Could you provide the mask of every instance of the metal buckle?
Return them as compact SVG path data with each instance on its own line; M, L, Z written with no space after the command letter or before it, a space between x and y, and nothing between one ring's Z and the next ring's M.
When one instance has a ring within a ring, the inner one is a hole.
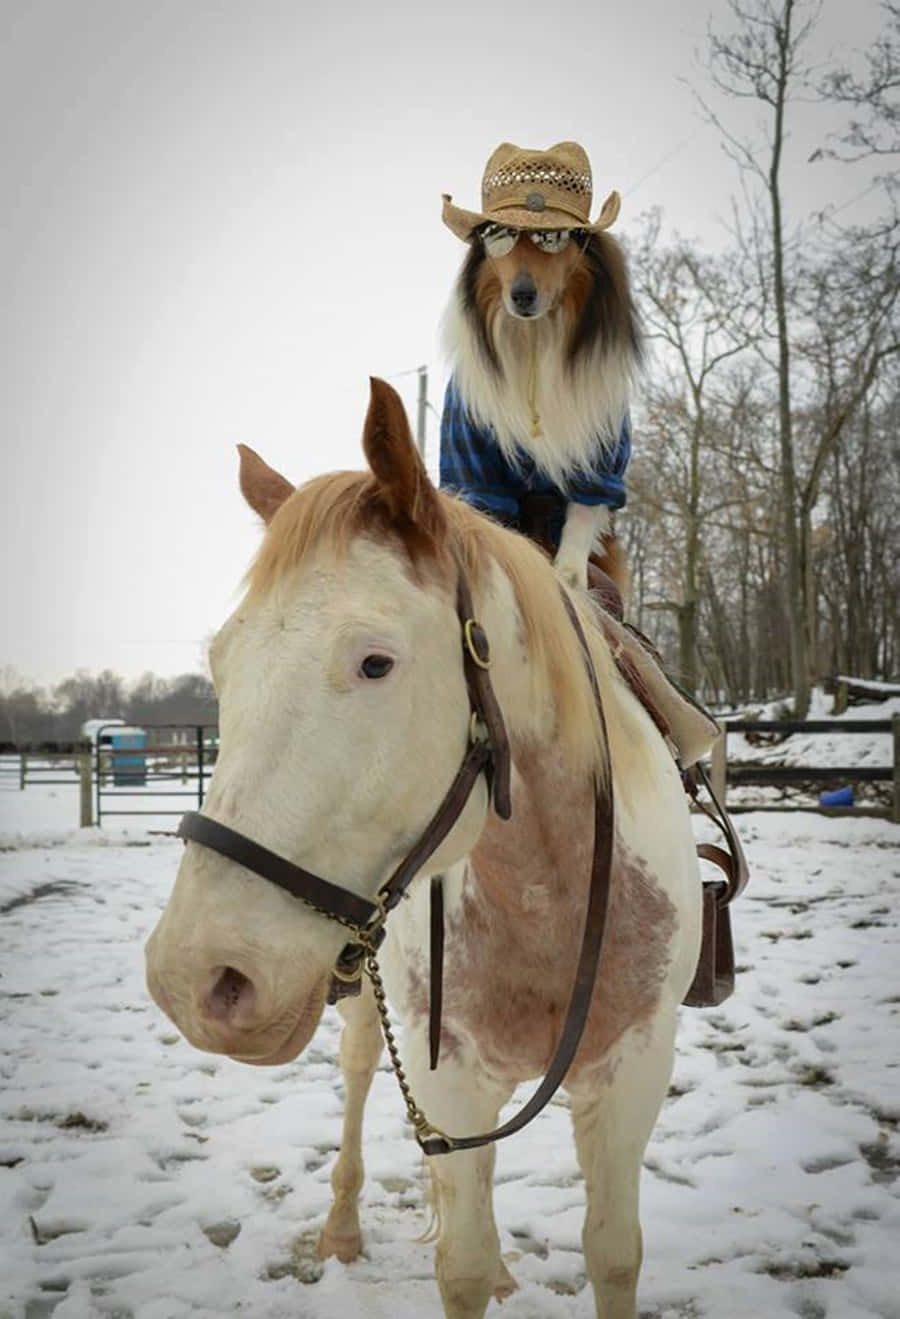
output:
M352 958L352 967L349 971L341 969L341 957L332 968L332 974L334 978L344 983L353 983L361 979L364 971L365 948L361 944L351 945L359 949L358 954L354 954ZM351 962L350 958L345 965Z
M490 647L486 633L478 621L472 617L464 622L464 637L466 649L475 664L480 668L486 670L491 666L491 660ZM477 628L477 637L483 642L483 646L480 650L475 639L476 635L475 630Z

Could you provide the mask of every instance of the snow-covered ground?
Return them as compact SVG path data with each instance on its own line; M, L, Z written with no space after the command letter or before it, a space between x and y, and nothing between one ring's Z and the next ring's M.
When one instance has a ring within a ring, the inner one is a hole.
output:
M117 821L115 829L77 831L77 788L35 788L0 795L0 1319L212 1319L241 1314L263 1319L440 1319L430 1245L419 1240L429 1221L421 1163L386 1063L376 1076L366 1121L365 1256L350 1266L315 1259L315 1238L326 1214L341 1113L337 1017L330 1008L308 1052L297 1062L263 1072L192 1050L149 1000L143 985L142 944L171 890L180 844L142 831L170 821ZM900 1319L900 1002L897 828L882 820L751 814L738 817L753 879L734 911L740 971L736 995L720 1009L684 1010L674 1082L646 1158L643 1191L645 1246L640 1313L664 1319ZM530 1127L498 1148L496 1206L503 1250L520 1290L502 1306L506 1319L594 1319L579 1246L583 1196L562 1097Z

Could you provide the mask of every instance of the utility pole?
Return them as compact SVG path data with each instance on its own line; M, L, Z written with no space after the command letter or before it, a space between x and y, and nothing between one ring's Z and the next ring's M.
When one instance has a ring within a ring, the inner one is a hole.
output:
M419 453L424 462L425 457L426 437L427 387L428 372L427 365L418 366L418 396L416 442Z

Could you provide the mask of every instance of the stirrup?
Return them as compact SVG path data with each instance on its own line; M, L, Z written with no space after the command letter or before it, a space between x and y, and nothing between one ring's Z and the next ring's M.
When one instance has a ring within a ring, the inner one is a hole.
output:
M735 969L729 905L719 905L724 886L720 883L710 882L702 885L702 936L699 958L693 981L683 1001L684 1005L696 1007L718 1006L733 994L735 980Z

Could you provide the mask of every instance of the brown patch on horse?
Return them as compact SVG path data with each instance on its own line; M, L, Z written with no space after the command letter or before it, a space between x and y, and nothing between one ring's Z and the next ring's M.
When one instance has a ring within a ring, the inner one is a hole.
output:
M560 753L518 745L513 756L516 767L512 822L506 825L490 816L472 855L461 918L448 928L444 1007L448 1030L472 1036L488 1069L503 1077L516 1078L545 1071L556 1048L568 1004L581 940L593 852L593 787L588 777L573 786L570 766ZM676 915L674 906L639 856L632 855L616 840L607 927L590 1016L569 1077L600 1063L625 1030L650 1018L655 1011L669 965Z
M239 482L243 496L252 509L268 524L282 505L294 492L295 487L283 476L265 463L263 459L248 445L237 444L240 457Z

